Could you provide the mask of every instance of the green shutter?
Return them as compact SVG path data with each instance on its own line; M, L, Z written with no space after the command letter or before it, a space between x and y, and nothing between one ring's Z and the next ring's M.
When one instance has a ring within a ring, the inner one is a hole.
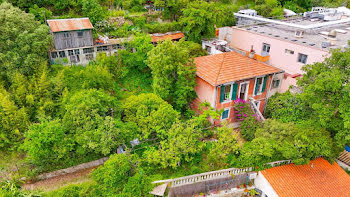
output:
M225 87L223 84L220 88L220 102L221 104L224 100L224 95Z
M222 119L224 119L228 118L229 112L229 110L225 110L222 114Z
M256 78L255 82L255 86L254 95L257 95L258 91L257 83L258 79L257 81L258 78Z
M266 75L264 78L262 90L262 92L265 92L267 80L268 76Z
M231 100L236 100L237 96L238 86L238 84L233 84L232 95L231 99L232 98Z

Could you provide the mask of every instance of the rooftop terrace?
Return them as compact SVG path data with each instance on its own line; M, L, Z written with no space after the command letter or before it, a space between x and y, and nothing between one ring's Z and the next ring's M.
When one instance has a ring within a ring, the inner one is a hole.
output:
M234 14L239 18L243 18L243 20L239 20L239 25L233 28L243 29L250 32L291 42L298 44L314 47L324 50L329 50L333 48L343 48L348 46L348 41L350 38L350 17L344 16L342 19L333 21L326 21L316 18L309 18L298 16L282 20L276 20L268 19L258 16L250 16L238 14Z

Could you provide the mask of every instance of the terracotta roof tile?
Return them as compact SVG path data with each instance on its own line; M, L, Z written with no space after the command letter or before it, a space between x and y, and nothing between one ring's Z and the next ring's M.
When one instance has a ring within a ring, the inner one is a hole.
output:
M93 29L93 27L89 19L90 18L73 18L71 19L59 19L47 20L47 22L49 26L51 31L54 32L72 31L76 30Z
M308 165L296 165L292 164L276 167L261 171L261 172L276 192L281 197L332 197L330 196L339 197L350 197L350 177L339 165L335 163L332 165L326 160L322 158L312 160Z
M164 41L168 39L173 40L180 39L184 37L184 34L182 33L172 33L174 34L169 34L155 35L151 35L152 39L152 42L155 42Z
M268 65L235 52L228 52L220 54L205 56L195 58L195 62L197 66L197 75L213 85L218 85L239 80L252 78L258 76L280 72L283 71L279 69Z

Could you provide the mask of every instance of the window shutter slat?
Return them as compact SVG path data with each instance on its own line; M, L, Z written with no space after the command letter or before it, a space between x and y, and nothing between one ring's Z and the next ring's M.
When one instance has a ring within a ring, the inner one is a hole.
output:
M224 100L224 97L225 87L224 85L220 87L220 102L221 104Z
M232 98L231 100L236 100L237 96L238 86L238 84L233 84L232 95L231 99Z
M267 79L268 76L265 76L264 79L263 83L262 92L265 92L266 87Z

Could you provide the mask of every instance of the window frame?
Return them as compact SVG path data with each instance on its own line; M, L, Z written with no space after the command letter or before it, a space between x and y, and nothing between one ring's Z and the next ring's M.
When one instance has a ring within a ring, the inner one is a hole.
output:
M57 51L52 52L50 54L52 59L55 59L59 57L59 55ZM53 55L54 54L56 55Z
M264 82L264 77L266 76L260 76L255 78L254 93L255 96L260 95L263 93L262 90ZM257 81L260 77L261 79L261 84L257 93L258 94L255 94L255 90L257 85L258 85Z
M307 64L307 61L308 55L302 53L298 53L297 61L298 63ZM304 59L301 57L305 57L304 60L305 61L301 61Z
M108 46L98 46L97 48L97 52L101 52L108 51Z
M262 55L269 55L270 54L271 46L271 45L267 43L263 43L262 51ZM265 48L266 50L267 51L264 50Z
M93 54L95 52L95 48L94 47L90 47L88 48L83 48L83 54Z
M224 120L229 119L230 115L230 112L231 108L224 108L224 110L220 116L220 120ZM225 111L227 111L228 109L228 113L227 118L223 118L223 116L222 116Z
M238 97L239 99L241 92L241 86L245 84L247 84L247 88L246 91L248 92L246 92L244 100L246 101L248 98L249 89L250 81L243 81L245 82L241 82L239 86Z
M80 38L82 38L84 36L84 32L82 31L78 31L77 33L77 37ZM81 34L81 35L80 36L80 34Z
M279 79L274 79L272 82L272 88L274 88L274 89L279 87L281 82L281 80ZM278 86L276 86L276 82L279 81Z
M67 56L65 52L66 51L58 51L59 58L66 58ZM60 54L65 54L63 56Z
M94 59L94 54L92 53L89 53L85 54L85 59L89 61L95 60Z
M225 99L223 100L222 103L227 103L231 101L232 93L233 83L229 83L231 84L225 84L221 87L225 86L223 87L227 88L225 87L230 86L230 91L227 93L229 94L227 100ZM225 92L224 94L225 96ZM224 95L224 99L225 97Z

